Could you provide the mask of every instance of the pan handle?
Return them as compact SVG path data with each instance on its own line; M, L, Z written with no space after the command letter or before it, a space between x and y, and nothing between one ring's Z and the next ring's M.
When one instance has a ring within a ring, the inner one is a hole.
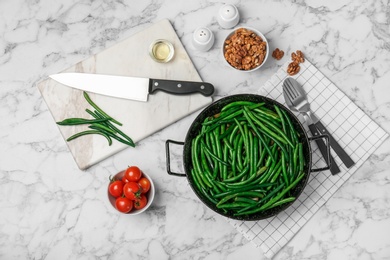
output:
M181 177L186 177L186 174L180 173L176 173L171 171L170 168L170 155L169 144L171 143L179 145L184 145L184 142L182 142L171 140L168 139L166 142L166 166L168 174Z
M327 166L325 167L315 169L311 169L310 172L318 172L322 171L329 170L331 166L330 157L330 151L329 136L327 135L316 135L318 136L313 136L308 138L310 142L319 139L325 138L326 140L325 146L327 155L327 158L324 158L326 162Z

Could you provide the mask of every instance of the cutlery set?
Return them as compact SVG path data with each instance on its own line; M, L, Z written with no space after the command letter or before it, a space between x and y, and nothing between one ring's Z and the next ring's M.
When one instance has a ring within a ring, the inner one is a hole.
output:
M291 78L287 78L283 83L283 94L287 105L291 110L299 112L303 115L305 120L308 125L310 131L313 136L324 135L328 135L330 145L345 165L348 168L352 167L355 163L339 144L327 130L321 122L310 110L310 103L309 103L305 92L303 88L295 79ZM321 139L317 139L316 142L321 153L325 160L330 163L330 170L333 176L341 171L340 170L333 157L330 153L328 158L325 142Z

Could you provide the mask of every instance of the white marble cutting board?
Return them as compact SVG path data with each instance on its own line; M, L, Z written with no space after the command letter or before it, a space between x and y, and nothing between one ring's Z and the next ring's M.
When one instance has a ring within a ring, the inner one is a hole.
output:
M150 77L164 79L172 79L194 81L201 81L200 77L169 21L164 19L105 50L71 67L63 72L79 72L127 76ZM200 94L194 94L186 96L179 96L171 95L161 92L157 92L149 97L148 102L143 102L121 99L90 93L91 99L110 115L124 124L120 129L127 134L136 142L144 138L211 103L212 97L205 97ZM47 79L37 84L39 89L52 114L55 121L60 121L66 118L74 117L92 118L84 110L91 107L85 100L81 91L67 87L51 79ZM112 145L108 146L107 140L99 135L87 135L66 143L70 150L79 168L85 169L114 154L128 147L114 140ZM175 53L173 60L165 64L155 62L150 57L148 51L149 46L155 39L167 39L174 45ZM77 132L87 129L87 126L58 126L65 139Z

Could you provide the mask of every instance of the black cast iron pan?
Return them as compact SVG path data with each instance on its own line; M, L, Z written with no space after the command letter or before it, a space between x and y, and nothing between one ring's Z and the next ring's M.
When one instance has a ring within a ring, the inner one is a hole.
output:
M241 220L259 220L271 217L276 215L290 206L294 201L282 205L265 211L249 215L239 216L234 216L229 211L225 212L217 207L204 196L201 192L197 190L191 171L193 167L191 157L191 145L192 141L199 133L202 126L202 122L208 117L218 114L224 106L232 102L239 101L265 102L267 107L271 108L275 105L288 113L295 128L298 132L299 136L299 141L303 143L303 147L305 163L304 171L305 175L295 188L291 192L291 196L298 198L307 184L311 172L317 172L327 170L329 169L329 162L327 162L327 167L312 169L312 152L310 142L320 138L324 138L327 139L327 150L329 154L328 136L324 135L313 137L308 137L304 128L296 116L289 110L277 101L264 96L252 94L239 94L237 95L231 95L214 102L204 109L196 118L191 125L188 131L184 142L169 140L166 141L167 170L168 174L178 176L187 177L189 184L199 199L211 209L219 214L229 218ZM170 170L170 159L169 144L172 143L179 145L184 145L183 150L183 164L185 173L175 173Z

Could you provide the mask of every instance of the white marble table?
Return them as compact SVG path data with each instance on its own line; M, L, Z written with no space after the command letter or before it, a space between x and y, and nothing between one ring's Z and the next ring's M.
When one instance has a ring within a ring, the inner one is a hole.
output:
M222 2L194 1L40 1L2 0L0 6L0 179L0 259L265 259L260 249L249 242L226 221L203 205L194 194L185 179L168 176L165 165L165 141L169 139L184 140L186 132L196 113L139 142L136 149L127 149L84 171L78 169L47 107L35 85L49 75L63 70L164 18L170 20L203 80L211 82L216 86L216 98L237 93L255 93L289 57L276 61L271 58L261 71L253 73L238 73L224 66L220 55L222 40L227 31L220 28L215 17ZM333 1L301 1L294 3L287 1L234 1L241 14L240 24L257 28L265 34L272 48L278 47L288 53L300 48L312 62L367 114L390 133L390 15L387 1ZM276 255L275 259L390 259L390 147L388 139L335 194L282 250ZM130 164L136 164L154 178L157 190L153 206L146 214L134 217L119 214L110 207L106 195L108 176L123 169ZM193 49L191 43L192 32L199 26L208 26L215 34L217 42L209 52L200 52ZM175 152L173 167L181 170L180 149Z

